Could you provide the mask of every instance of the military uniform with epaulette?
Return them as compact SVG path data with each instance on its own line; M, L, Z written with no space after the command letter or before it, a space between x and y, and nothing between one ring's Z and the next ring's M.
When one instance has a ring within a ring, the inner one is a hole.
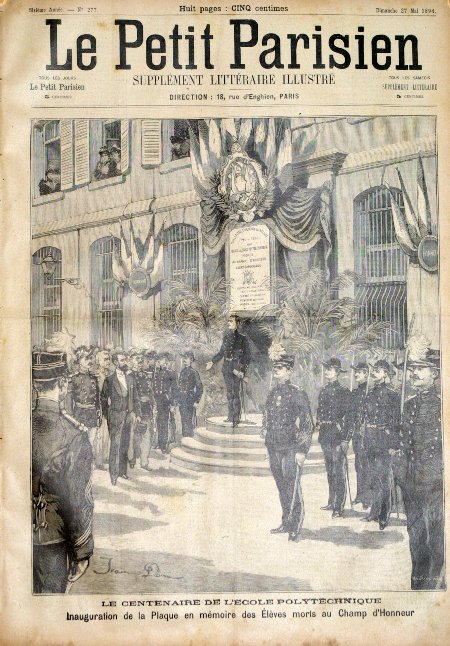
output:
M264 411L262 426L269 457L270 466L279 494L282 511L282 520L280 528L273 532L282 531L290 532L296 535L301 528L304 512L302 496L298 494L295 488L297 469L295 456L298 452L307 455L310 447L313 429L313 424L309 401L306 393L288 381L275 386L269 393ZM299 478L300 472L297 481L300 488Z
M76 564L88 561L93 552L92 522L93 518L92 477L93 454L87 434L79 429L75 420L71 421L60 410L58 400L38 395L37 403L32 415L32 502L33 552L33 592L38 593L65 593L70 573ZM67 361L65 353L35 351L33 355L33 383L43 382L49 385L65 375Z
M324 454L328 485L328 501L326 508L339 515L343 513L346 496L346 456L341 446L342 442L349 442L351 438L351 426L346 418L348 414L349 398L349 390L336 380L325 385L321 390L319 394L316 422L319 427L319 442ZM338 369L341 370L339 361Z
M182 437L192 437L195 424L195 404L198 404L203 394L203 385L199 373L191 366L184 366L180 371L177 382L177 393L176 397L179 408L182 427ZM187 351L183 356L193 357L193 352Z
M150 432L150 428L153 428L153 420L155 401L152 381L146 370L134 373L134 378L137 400L137 404L136 415L140 418L140 422L136 426L134 431L132 453L132 462L133 466L138 457L141 458L141 466L148 464L148 455L144 456L141 455L141 447L145 434Z
M379 521L380 528L384 528L388 522L391 509L392 474L390 450L397 450L399 443L400 405L400 398L398 393L384 383L373 385L366 397L363 411L364 425L363 432L364 436L363 440L369 467L369 485L371 500L371 507L368 519Z
M170 409L174 403L176 391L176 376L174 372L165 367L160 366L155 369L154 380L154 395L156 406L156 424L158 436L158 446L162 452L166 453L168 449L170 414Z
M412 589L435 589L444 587L444 516L442 435L441 418L441 397L435 385L429 390L421 392L405 402L401 433L401 458L404 464L403 476L401 483L406 513L412 563L411 585Z
M68 413L72 416L81 424L87 427L89 440L92 447L96 466L101 467L103 462L99 433L99 429L102 419L98 378L90 372L76 372L69 378L68 390L66 400L66 408Z
M357 489L354 504L362 503L365 509L370 505L370 497L368 484L369 476L369 470L366 451L364 445L364 431L363 414L365 401L368 390L366 380L351 391L349 395L349 409L348 418L349 422L352 426L352 444L355 457L355 467L357 483ZM356 366L351 366L355 370L366 370L368 375L368 365L360 363Z

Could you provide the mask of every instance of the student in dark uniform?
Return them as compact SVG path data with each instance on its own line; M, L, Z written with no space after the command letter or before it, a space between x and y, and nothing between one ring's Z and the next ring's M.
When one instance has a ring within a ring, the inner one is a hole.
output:
M150 416L148 430L144 436L141 451L141 466L147 470L148 470L148 462L151 448L156 449L158 445L158 442L156 426L156 403L155 401L152 413ZM155 350L150 349L146 351L147 366L146 371L150 389L154 394L154 385L156 366L158 355Z
M369 483L371 499L371 506L369 515L363 520L370 521L378 521L380 530L384 530L388 525L391 508L392 484L391 450L397 450L399 445L400 417L400 397L387 383L394 371L386 360L378 360L372 367L371 373L373 386L369 391L365 400L363 413L364 423L364 441L369 469Z
M340 373L345 372L342 368L339 358L331 358L328 362L323 362L326 384L319 394L316 424L319 429L319 441L324 455L329 489L328 502L322 509L331 510L333 518L342 516L346 497L346 455L351 437L351 426L346 418L349 408L349 390L342 385L338 380Z
M302 466L310 447L313 429L313 424L308 396L290 381L295 358L289 356L285 356L273 362L273 374L276 384L269 393L264 411L261 435L265 438L265 443L268 450L271 471L278 489L282 512L281 525L270 532L272 533L289 533L289 540L296 540L302 526L304 515L304 508L300 482Z
M440 357L438 351L428 350L425 357L410 362L407 367L411 372L411 382L417 393L405 403L401 431L400 459L405 463L404 476L401 483L406 514L412 564L411 581L411 588L416 590L431 589L445 589L445 581L444 498L441 410L441 397L436 383L440 369Z
M156 406L156 424L158 436L158 446L162 453L168 453L169 430L170 416L171 411L174 407L176 392L176 383L174 383L174 376L172 372L168 367L169 353L164 352L159 354L157 365L155 370L154 383L154 395Z
M246 374L250 361L250 349L247 337L238 331L239 317L235 315L230 315L228 323L229 331L225 333L220 351L206 364L206 369L210 370L214 364L223 359L222 371L225 383L228 403L228 416L226 421L231 422L234 428L239 423L241 415L241 395L242 381Z
M355 458L355 467L357 479L357 485L356 496L353 502L355 504L362 504L364 509L367 509L370 504L370 496L368 488L369 469L368 468L367 455L364 446L364 434L363 413L368 385L369 367L367 363L361 362L352 367L354 374L354 378L357 385L350 394L349 413L349 421L352 425L352 441Z
M98 378L93 374L92 370L93 364L92 360L93 350L82 345L77 351L75 355L76 362L78 366L78 370L70 376L66 401L66 408L68 413L74 416L77 421L87 427L89 440L93 450L94 460L96 468L102 468L103 464L102 451L102 439L100 433L100 428L102 420L102 415L100 401L100 392Z
M176 410L176 402L178 383L177 385L178 379L176 367L176 357L171 353L167 353L167 368L171 385L172 393L172 404L169 411L169 423L168 427L169 431L168 438L168 449L176 440L177 431L175 414Z
M179 408L181 420L183 437L192 437L195 424L195 410L199 403L203 393L203 387L199 373L192 366L194 359L194 355L192 351L188 350L181 354L182 362L182 368L178 377L177 394L177 401Z
M142 460L141 451L143 439L148 429L153 413L154 403L153 388L150 382L147 371L148 365L145 353L135 350L131 359L131 370L134 380L136 392L136 417L133 432L131 451L130 468L134 468L137 459L141 458L141 466L147 464L146 459Z
M67 390L67 361L65 353L34 351L32 357L33 385L37 394L37 403L32 415L32 483L33 505L33 592L38 593L64 593L69 585L85 574L93 549L92 521L93 515L92 485L91 481L93 457L91 447L86 433L60 412L59 402Z
M107 419L111 443L110 449L109 466L110 475L112 484L116 485L118 477L128 479L127 471L128 455L131 427L135 420L135 416L138 405L133 375L127 373L127 360L124 352L117 352L112 355L112 361L115 367L114 373L105 378L101 394L101 400L102 410Z

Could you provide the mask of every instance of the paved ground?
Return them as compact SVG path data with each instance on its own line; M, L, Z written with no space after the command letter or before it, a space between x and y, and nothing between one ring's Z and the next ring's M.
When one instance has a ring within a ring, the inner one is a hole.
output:
M390 527L380 532L377 524L359 522L364 513L361 506L347 510L344 518L331 519L331 513L318 509L326 502L327 489L325 472L303 476L303 489L306 508L305 522L299 543L288 542L286 534L271 535L269 530L281 522L277 491L272 477L238 476L181 471L170 464L168 456L156 454L151 462L152 474L136 467L127 481L119 479L117 487L111 487L108 471L95 471L94 482L95 514L94 524L95 550L89 570L72 589L71 593L98 593L177 592L181 593L267 591L376 591L409 589L410 561L407 535L404 517L392 517ZM353 492L356 484L351 473Z

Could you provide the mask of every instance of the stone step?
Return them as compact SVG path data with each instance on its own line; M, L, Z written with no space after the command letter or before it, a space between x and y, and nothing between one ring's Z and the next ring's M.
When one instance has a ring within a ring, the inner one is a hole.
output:
M220 473L240 475L254 475L261 476L270 475L270 468L268 459L253 460L242 457L238 458L236 454L233 455L233 459L221 456L220 453L210 455L206 452L202 450L197 451L195 447L184 445L171 449L170 460L174 465L190 470ZM303 467L303 476L312 473L319 473L325 470L324 462L322 458L313 458L309 455Z
M236 446L213 444L207 444L194 438L188 437L182 438L181 446L189 453L200 455L204 455L207 457L224 459L229 460L260 461L264 461L268 455L264 445L261 440L260 444L250 448L240 446Z
M214 431L227 434L233 433L242 434L260 435L262 420L262 415L252 414L248 414L247 419L248 423L242 420L234 430L231 422L225 422L225 418L221 417L211 417L206 419L206 426L208 430Z
M264 446L264 442L260 435L253 434L227 433L221 432L215 429L211 430L207 428L199 427L194 430L194 437L199 441L209 445L215 445L228 446L244 448L253 448L261 446Z
M210 430L206 428L199 427L194 430L194 438L204 444L247 449L251 449L257 447L265 446L264 441L260 436L249 434L228 434ZM310 459L318 458L322 458L323 454L319 444L313 441L308 455Z
M263 476L270 475L270 471L268 461L255 462L241 459L232 461L217 457L211 458L204 455L200 455L189 453L182 447L175 447L170 454L170 460L173 465L196 471L220 473L239 475L244 475Z

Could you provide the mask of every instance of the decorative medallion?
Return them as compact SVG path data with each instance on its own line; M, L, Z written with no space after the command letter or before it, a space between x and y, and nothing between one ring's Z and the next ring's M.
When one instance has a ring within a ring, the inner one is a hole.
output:
M251 222L256 217L261 217L271 206L273 202L273 183L264 174L261 164L251 158L236 141L232 146L231 153L226 159L221 169L217 189L218 194L222 198L221 203L222 209L230 219L237 220L241 219L246 222Z

